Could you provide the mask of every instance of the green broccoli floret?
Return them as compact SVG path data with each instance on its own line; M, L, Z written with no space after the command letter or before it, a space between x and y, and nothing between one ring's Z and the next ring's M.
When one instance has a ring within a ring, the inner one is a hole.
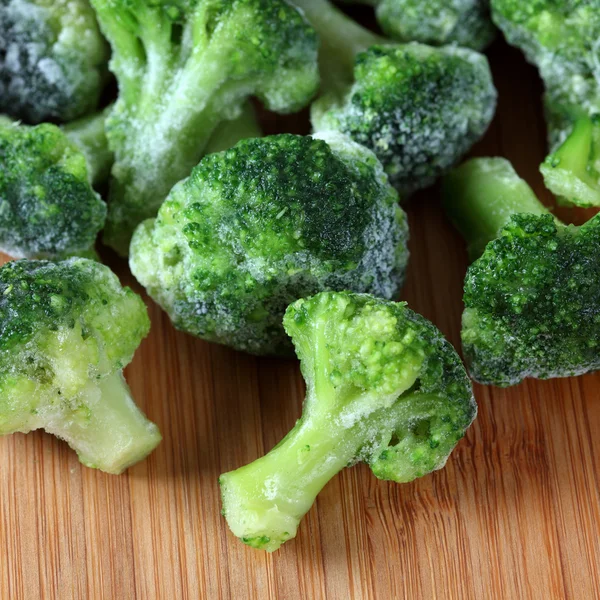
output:
M300 521L326 483L345 467L360 461L367 463L378 478L402 483L414 480L444 466L451 452L476 416L476 406L469 379L455 350L430 322L407 308L404 303L393 303L362 294L324 292L312 298L299 300L290 306L285 314L284 325L295 346L307 388L302 417L284 439L265 456L220 478L224 515L232 532L248 545L272 552L295 535Z
M177 328L203 338L256 354L288 354L292 350L281 324L286 305L299 298L327 289L366 292L392 299L401 285L408 257L406 216L397 204L398 198L373 153L336 132L320 139L287 134L242 141L231 150L206 156L186 180L175 186L155 218L139 225L131 244L130 266L135 276L151 295L168 313Z
M106 216L106 206L90 185L85 157L60 129L54 125L44 124L32 127L15 123L4 117L0 117L0 250L16 258L57 258L73 255L93 256L93 248L98 232L102 229Z
M370 5L376 8L377 19L384 32L393 39L404 42L414 41L435 45L456 44L460 46L481 50L488 46L494 38L496 31L490 18L489 0L429 0L425 3L421 0L352 0L353 2Z
M596 260L600 243L600 216L580 227L566 226L557 221L539 202L527 184L517 176L509 163L503 159L475 159L447 176L444 187L447 210L472 248L483 248L485 240L489 240L481 257L468 268L465 284L462 338L464 351L472 377L482 383L508 387L528 377L543 378L573 376L600 368L600 262Z
M545 99L551 154L541 167L547 185L557 196L560 203L584 206L600 206L600 161L597 146L600 140L600 79L598 72L598 40L600 36L600 5L597 0L536 0L525 2L518 0L492 0L493 18L510 43L522 49L529 61L538 67L545 86Z
M110 150L105 128L105 121L112 107L108 107L104 111L93 114L71 122L63 126L62 129L68 137L80 150L84 155L86 159L90 181L95 188L100 187L108 181L114 160L114 153Z
M116 276L104 265L85 259L73 258L63 262L21 261L9 262L0 269L0 435L43 429L67 442L77 453L82 464L116 474L147 456L159 443L161 436L156 426L147 420L134 403L122 373L143 338L147 335L150 324L143 301L128 288L122 288Z
M375 152L394 186L404 195L432 184L437 177L455 164L485 132L495 112L496 94L487 59L476 51L454 47L435 48L421 44L391 45L353 22L325 0L294 0L301 7L321 37L320 59L324 93L312 106L311 119L316 131L338 130Z
M3 0L0 4L0 111L35 124L48 120L68 121L84 115L95 110L107 75L108 47L99 31L93 11L87 0Z
M257 96L269 109L279 112L294 111L310 101L318 85L316 34L299 12L283 0L90 0L96 9L101 27L113 47L111 67L119 82L119 98L107 122L107 135L116 156L111 187L105 241L123 255L127 254L133 229L143 220L154 216L173 185L188 175L204 154L207 142L220 122L238 117L248 96Z

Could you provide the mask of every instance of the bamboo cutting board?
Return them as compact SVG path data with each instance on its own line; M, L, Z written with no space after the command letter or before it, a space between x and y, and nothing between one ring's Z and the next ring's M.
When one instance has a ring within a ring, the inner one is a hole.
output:
M328 484L301 525L298 537L272 556L243 546L228 531L221 516L217 475L253 460L278 442L299 417L304 388L296 362L254 358L177 333L157 307L148 301L153 328L126 373L135 398L161 429L165 440L150 458L118 478L82 467L66 445L40 432L0 439L0 600L91 599L123 600L178 599L441 599L600 599L600 374L572 379L530 382L505 390L476 386L480 415L443 470L405 486L376 480L364 465L346 470ZM467 262L462 242L442 216L435 188L415 198L409 205L412 260L403 299L439 326L455 345L459 342L462 282ZM526 65L519 53L498 42L489 52L500 94L498 116L476 154L505 155L546 201L537 167L545 151L540 85L534 70ZM305 123L282 120L267 123L269 130L303 130ZM109 258L109 262L136 290L124 262ZM560 216L580 222L586 215L569 210Z

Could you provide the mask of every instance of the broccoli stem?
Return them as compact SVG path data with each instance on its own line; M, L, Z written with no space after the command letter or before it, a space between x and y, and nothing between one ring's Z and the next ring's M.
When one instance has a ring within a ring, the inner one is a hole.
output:
M364 427L363 419L348 429L339 428L334 415L329 418L310 414L301 418L285 438L266 455L245 466L221 476L219 480L223 499L223 511L232 532L245 543L253 547L271 551L278 549L284 542L294 537L301 519L312 506L318 494L324 485L356 457L363 438L361 431ZM340 430L338 434L331 434L336 425Z
M263 133L259 123L252 103L247 101L240 116L232 120L222 122L215 130L211 136L205 148L205 154L209 154L226 150L233 147L240 141L244 139L263 137Z
M353 75L356 55L374 45L391 43L389 41L364 28L347 16L327 0L294 0L294 4L300 8L319 35L320 39L319 59L322 85L325 91L335 92L344 89L353 82Z
M443 199L446 212L467 243L469 258L474 260L481 255L487 244L498 236L499 232L508 222L513 214L528 213L538 215L546 214L550 211L540 202L529 185L516 174L512 166L507 160L500 158L479 158L470 160L451 172L443 179Z
M599 151L600 141L600 117L584 117L576 120L571 133L559 148L547 157L540 167L547 188L554 193L561 204L574 205L585 207L600 206L600 155Z
M113 474L119 474L148 455L161 442L161 435L156 425L149 421L136 405L131 396L130 391L121 372L117 372L95 383L91 382L77 399L77 405L75 409L70 406L67 413L63 410L54 414L44 426L45 431L63 439L77 452L80 460L84 465Z
M109 147L105 129L105 122L112 105L103 111L77 120L63 126L62 128L72 142L76 144L85 156L88 167L88 173L91 184L96 188L108 180L114 159L114 155Z

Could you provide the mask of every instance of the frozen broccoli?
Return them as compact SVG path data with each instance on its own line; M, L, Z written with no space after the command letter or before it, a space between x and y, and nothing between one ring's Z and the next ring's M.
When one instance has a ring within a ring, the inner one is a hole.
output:
M94 187L100 187L108 181L115 156L109 147L105 129L105 122L108 114L112 107L108 107L104 111L93 114L71 122L61 127L67 136L80 150L85 156L88 168L89 179Z
M35 124L48 120L68 121L84 115L95 110L107 75L108 47L99 31L93 11L87 0L3 0L0 4L0 111Z
M66 441L77 453L82 464L116 474L147 456L159 443L161 436L156 426L147 420L134 403L121 372L148 331L150 323L142 300L128 288L122 288L116 276L104 265L85 259L73 258L63 262L31 261L26 260L10 262L0 268L0 435L42 429Z
M385 41L358 25L325 0L295 0L296 5L302 8L321 37L320 62L323 84L323 95L312 104L311 120L316 131L338 130L375 152L394 186L404 195L429 185L441 174L456 163L485 132L495 112L496 94L486 57L472 50L454 47L435 48L421 44L385 45Z
M537 66L545 85L545 105L547 116L551 153L541 167L547 187L555 193L561 203L583 206L600 206L600 116L600 77L598 47L600 36L600 2L596 0L537 0L526 2L519 0L492 0L493 17L510 43L522 49L530 62Z
M280 112L294 111L310 101L318 85L316 34L299 12L283 0L92 0L101 26L113 49L111 67L119 82L119 98L107 122L107 135L116 156L111 187L105 241L122 254L126 255L133 230L142 220L154 216L173 185L188 175L204 154L207 142L220 122L238 117L248 96L257 96L269 109Z
M292 350L281 324L286 305L299 298L329 289L365 292L392 299L401 285L408 257L406 216L397 204L398 198L373 153L335 132L320 139L287 134L242 141L231 150L206 156L187 179L175 186L155 218L140 224L131 243L130 265L135 276L153 297L169 314L176 327L203 338L256 354L288 354Z
M16 258L58 258L73 255L93 256L93 248L98 232L102 229L106 216L106 206L90 186L86 161L84 156L59 128L51 124L43 124L32 127L15 123L4 117L0 117L0 250Z
M294 536L300 521L326 483L342 469L359 461L367 463L378 478L402 483L414 480L444 466L451 452L476 416L476 406L469 379L455 350L429 321L408 309L405 304L380 300L364 294L325 292L312 298L299 300L290 306L285 314L284 325L296 348L307 387L302 417L284 439L265 456L220 478L224 515L232 532L248 545L272 552Z
M351 0L355 3L367 4L375 7L378 21L384 32L392 38L403 42L416 41L427 44L438 45L454 44L479 50L483 49L495 38L495 29L490 19L489 0L429 0L425 3L421 0Z
M572 376L600 368L600 263L597 259L600 242L600 215L580 227L562 225L544 208L527 185L504 159L476 159L462 166L446 178L444 189L447 210L458 228L474 250L483 250L482 256L468 268L465 284L462 338L464 351L472 377L482 383L508 387L528 377L544 378Z

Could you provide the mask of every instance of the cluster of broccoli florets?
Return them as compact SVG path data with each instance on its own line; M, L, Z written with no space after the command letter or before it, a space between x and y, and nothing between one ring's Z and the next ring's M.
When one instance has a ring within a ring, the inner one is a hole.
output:
M471 382L457 353L433 324L396 301L408 264L408 220L399 202L444 175L442 190L447 213L466 239L472 261L465 284L462 342L471 377L485 384L512 385L526 377L569 376L600 368L600 274L595 256L600 239L600 216L577 228L558 222L504 158L475 159L453 169L486 130L495 112L496 93L487 59L480 52L495 36L493 21L537 65L544 80L552 153L541 167L548 186L564 202L600 206L600 101L597 51L600 13L593 0L490 0L470 0L355 0L374 6L382 29L395 42L363 28L326 0L8 0L0 6L0 112L0 193L0 249L18 259L0 268L0 435L41 428L67 441L84 464L117 474L150 453L162 437L136 406L121 373L151 326L142 300L101 263L94 249L97 236L129 260L132 273L180 330L257 355L298 355L308 388L302 416L290 433L265 457L220 477L225 517L232 531L248 545L272 551L291 538L322 487L341 469L362 460L379 478L405 483L442 467L476 415ZM284 134L263 137L252 98L271 111L288 114L311 104L312 136ZM119 92L104 92L111 70Z

